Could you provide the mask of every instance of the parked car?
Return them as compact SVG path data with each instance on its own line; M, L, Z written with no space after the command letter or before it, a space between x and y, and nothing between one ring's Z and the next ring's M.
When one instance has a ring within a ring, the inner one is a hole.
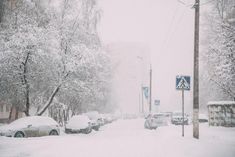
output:
M164 126L168 125L168 121L166 116L164 114L160 113L152 113L147 116L145 121L144 126L146 129L155 129L160 126Z
M199 114L199 119L198 119L200 123L203 123L208 122L208 116L205 114Z
M100 126L104 125L104 122L101 115L96 111L90 111L92 112L83 113L83 115L86 115L91 121L91 123L92 129L98 131L100 127Z
M111 114L104 114L104 118L103 119L105 124L110 123L112 123L114 119Z
M183 117L182 112L180 112L176 111L178 112L173 112L172 115L171 119L171 123L177 125L182 125L183 124L188 125L189 123L189 117L185 112L184 115L184 124L183 121Z
M90 120L87 116L83 115L75 115L77 116L73 116L68 122L65 127L65 133L82 133L89 134L92 130L92 124Z
M56 121L49 117L37 116L33 116L29 117L25 117L18 119L7 125L0 126L0 134L1 136L14 137L35 137L51 135L59 135L60 132L58 123Z

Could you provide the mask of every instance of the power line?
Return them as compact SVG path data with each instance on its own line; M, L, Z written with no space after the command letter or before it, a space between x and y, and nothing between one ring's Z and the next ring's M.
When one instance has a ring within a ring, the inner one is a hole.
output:
M186 8L185 8L179 17L176 23L175 22L175 26L173 30L172 34L170 38L167 39L169 39L166 44L167 47L168 43L169 42L171 42L169 41L175 37L175 34L178 29L179 25L183 18L185 14Z
M195 4L191 4L181 1L183 0L177 0L180 4L184 5L184 6L193 8L196 6L194 5L198 5L194 3ZM209 0L209 1L202 3L200 3L200 6L203 6L211 3L215 1L218 1L216 0Z
M171 22L170 27L169 27L167 35L161 48L161 52L165 47L167 47L168 44L171 39L175 36L176 30L177 30L179 25L183 18L185 14L185 12L187 8L184 8L184 9L180 15L179 15L177 19L176 18L176 11L175 11ZM174 23L174 28L173 26Z
M168 43L168 39L171 33L172 27L176 17L176 13L177 13L179 8L177 7L179 6L177 6L174 11L171 21L171 22L167 30L167 32L162 45L160 51L161 52L164 48L167 43Z

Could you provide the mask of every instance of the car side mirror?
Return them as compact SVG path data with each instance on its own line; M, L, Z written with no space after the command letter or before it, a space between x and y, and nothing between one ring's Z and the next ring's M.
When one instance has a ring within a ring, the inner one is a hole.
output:
M26 127L28 128L32 127L32 124L31 124Z

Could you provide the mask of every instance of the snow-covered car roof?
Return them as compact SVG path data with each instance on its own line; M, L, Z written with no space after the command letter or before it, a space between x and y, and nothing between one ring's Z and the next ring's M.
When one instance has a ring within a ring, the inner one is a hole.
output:
M7 127L9 129L15 129L27 127L29 125L38 126L47 125L51 126L49 125L58 125L58 123L56 121L49 117L39 116L29 116L31 117L26 117L20 118L14 121L8 125L1 126L3 127Z
M87 117L89 116L83 115L76 115L71 118L66 126L66 128L75 129L83 129L89 126L90 121L91 122L89 118Z
M210 101L210 103L209 101L207 105L209 106L210 105L235 105L235 101Z
M94 119L96 120L103 117L96 111L90 111L92 112L83 113L83 115L85 115L89 117L89 119Z
M208 119L208 116L205 114L200 113L199 115L199 119Z

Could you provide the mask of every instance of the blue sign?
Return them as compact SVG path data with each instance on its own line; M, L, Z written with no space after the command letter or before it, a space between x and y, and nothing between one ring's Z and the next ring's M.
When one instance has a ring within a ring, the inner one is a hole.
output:
M179 90L190 90L190 76L176 76L176 89Z
M146 99L148 99L149 92L148 87L142 87L142 90Z

